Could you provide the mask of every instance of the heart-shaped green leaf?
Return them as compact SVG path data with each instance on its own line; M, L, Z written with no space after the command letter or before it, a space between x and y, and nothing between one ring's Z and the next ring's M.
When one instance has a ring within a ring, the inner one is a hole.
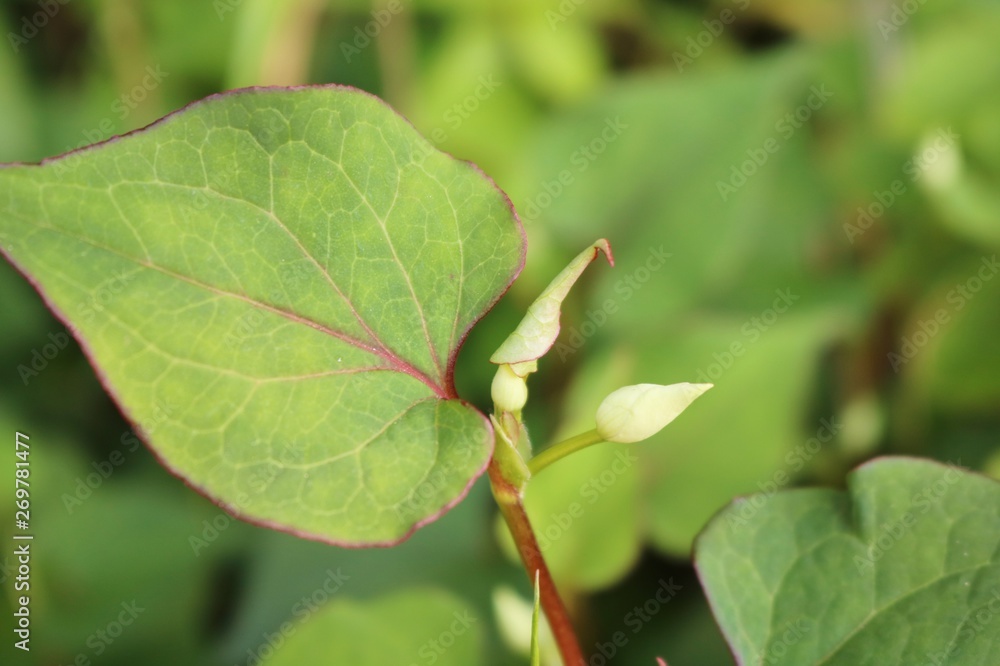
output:
M742 497L719 514L696 542L696 564L716 616L740 664L924 666L979 666L996 663L996 639L1000 622L1000 483L935 462L887 457L867 464L850 474L847 493L814 489Z
M166 465L193 486L244 519L320 540L352 546L395 543L457 502L486 465L493 447L490 422L455 394L452 368L466 333L510 285L524 261L523 231L504 194L476 168L433 149L406 121L373 96L349 88L326 87L244 90L208 98L142 131L35 166L15 165L0 169L0 246L72 329L124 412L136 423L149 423L168 406L168 415L147 439Z

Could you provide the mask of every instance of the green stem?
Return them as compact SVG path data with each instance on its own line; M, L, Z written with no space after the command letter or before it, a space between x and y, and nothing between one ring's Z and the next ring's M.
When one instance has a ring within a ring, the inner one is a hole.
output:
M528 461L528 466L532 476L536 475L553 463L577 451L605 441L595 429L570 438L549 447Z

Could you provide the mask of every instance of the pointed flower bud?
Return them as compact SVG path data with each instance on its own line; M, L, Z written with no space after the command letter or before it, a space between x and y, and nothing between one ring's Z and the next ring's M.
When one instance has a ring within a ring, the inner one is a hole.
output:
M710 384L679 383L671 385L642 384L623 387L609 394L598 408L596 418L598 432L604 440L621 443L631 443L645 440L658 432L673 420L698 397L714 385Z
M520 412L527 400L528 392L525 379L517 374L508 363L500 364L491 386L491 395L497 412Z

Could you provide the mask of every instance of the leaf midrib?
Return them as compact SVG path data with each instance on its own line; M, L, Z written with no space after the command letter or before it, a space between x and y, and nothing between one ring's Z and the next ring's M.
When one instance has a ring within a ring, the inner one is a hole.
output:
M371 203L354 181L343 165L343 152L345 143L341 143L340 147L341 153L339 159L335 161L319 153L320 157L335 165L360 198L378 224L395 261L404 277L420 319L430 358L434 364L439 375L444 379L444 372L441 365L441 361L434 347L428 328L427 319L420 301L416 294L412 281L397 253L386 226L385 220L378 215ZM371 332L350 301L343 297L359 321L380 345L384 346L380 339ZM385 218L392 214L398 200L399 188L397 184ZM332 276L324 270L329 280L333 284ZM300 247L306 255L311 257L300 244ZM275 220L284 228L275 214ZM290 236L295 236L286 229ZM377 128L380 134L381 130Z
M157 180L157 186L175 187L186 190L200 190L234 203L249 206L263 214L282 230L306 259L318 269L330 286L349 309L356 320L384 353L380 354L407 374L413 375L430 386L442 398L457 397L438 385L425 374L406 362L395 352L388 347L363 318L352 301L343 291L323 264L303 245L300 238L289 229L273 210L267 209L252 201L237 198L208 187L198 188L182 184L165 182ZM388 244L393 251L393 257L405 276L422 322L430 353L430 357L447 385L447 379L441 371L440 362L431 343L424 314L414 291L409 277L404 271L382 221L368 200L343 168L341 163L319 155L339 169L374 217L379 223ZM113 185L141 185L146 184L135 181L122 180ZM121 213L113 193L109 191L109 196ZM273 159L269 155L269 164L273 169ZM273 177L269 177L270 183L273 189ZM122 213L122 220L127 223L127 219Z
M152 270L195 286L220 296L233 298L285 318L295 323L307 326L338 339L350 345L379 357L389 362L397 372L411 376L425 384L441 399L451 399L458 396L451 395L424 373L384 347L374 347L343 332L329 327L301 315L281 309L243 295L216 287L150 262L143 261L127 255L117 250L45 223L35 220L36 227L59 234L121 258L143 268ZM29 223L33 222L15 213L13 216Z

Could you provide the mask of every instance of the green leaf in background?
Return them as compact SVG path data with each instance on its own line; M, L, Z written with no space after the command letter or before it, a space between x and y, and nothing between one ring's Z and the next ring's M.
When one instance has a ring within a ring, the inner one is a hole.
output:
M741 664L907 665L926 664L956 666L994 664L1000 616L1000 486L995 481L942 464L905 458L884 458L865 464L850 475L847 492L812 489L740 498L713 519L696 544L696 564L718 621Z
M920 401L925 420L930 416L930 404L940 411L952 413L968 412L986 415L995 414L1000 395L1000 384L996 381L1000 368L1000 355L985 352L995 340L1000 318L998 304L1000 263L996 253L988 253L975 260L964 261L940 278L936 289L915 308L915 314L902 330L899 350L888 358L892 368L902 375L914 380L907 384Z
M715 512L736 495L767 487L770 482L787 483L823 455L835 453L843 425L834 413L805 421L810 405L810 389L817 380L820 352L847 327L844 314L832 309L784 313L768 330L752 329L749 337L745 321L719 319L702 325L686 326L669 335L669 339L678 341L665 351L659 341L645 340L638 348L636 363L642 378L666 377L701 381L701 373L715 381L710 404L697 404L637 451L642 460L638 467L644 471L644 491L649 503L649 538L657 547L680 556L688 553L695 537ZM742 353L732 354L734 344L741 344Z
M466 666L482 663L480 655L480 618L471 613L460 601L445 593L429 590L412 590L370 602L334 601L311 617L285 623L272 643L273 656L263 662L265 666L277 666L311 664L380 664L405 666L420 664L435 664L439 666Z
M65 436L33 427L30 434L20 427L24 415L0 403L0 430L28 434L31 499L32 534L30 595L32 620L35 627L44 627L45 643L37 646L32 640L30 656L8 644L0 648L0 663L30 665L83 663L84 657L97 664L170 664L162 655L169 652L182 663L198 666L214 662L203 658L204 643L197 637L204 628L204 591L212 586L212 572L232 554L233 529L212 548L193 557L189 538L202 521L213 521L220 513L217 507L186 491L159 466L137 464L144 451L130 431L115 439L117 459L88 460L85 441L73 435ZM0 534L9 543L15 530L15 488L12 484L0 494ZM17 560L12 550L0 556L0 578L14 611L14 577ZM0 460L0 473L12 480L18 459L12 455ZM121 461L127 472L111 460Z
M150 443L169 468L224 507L245 519L319 540L358 546L395 543L457 502L487 464L493 446L489 421L454 393L454 360L467 332L512 282L523 262L524 236L505 196L476 168L436 151L407 122L373 96L340 86L245 90L209 98L140 132L38 165L0 168L0 248L36 285L54 311L69 324L124 412L137 424L152 420L162 405L170 405L169 419L158 427Z
M817 422L810 434L793 415L807 410L810 384L815 381L818 349L844 327L844 317L832 310L784 314L765 334L745 337L741 320L722 318L674 328L650 340L636 333L633 345L622 345L611 355L594 349L569 388L566 421L559 435L592 427L594 411L604 393L627 381L715 380L710 399L692 406L666 429L640 445L602 444L560 460L558 473L540 475L531 479L526 494L526 506L556 580L575 589L592 590L611 586L633 567L645 542L677 557L686 557L695 536L716 511L734 496L767 485L779 469L786 484L820 454L809 446L812 438L821 435L824 454L835 448L840 421ZM738 340L745 344L738 357L724 357ZM512 558L515 552L510 541L500 537Z
M736 70L704 77L638 77L621 83L591 103L551 120L521 181L508 188L530 232L539 236L539 246L552 237L562 246L575 248L579 238L606 236L615 250L616 269L599 273L590 308L600 329L603 314L613 332L628 339L638 330L673 321L692 308L727 307L752 311L771 302L776 288L807 286L822 293L825 289L804 278L817 270L808 250L822 241L829 210L805 149L809 125L788 121L788 114L820 116L828 105L833 107L844 93L815 75L815 61L787 56L770 58ZM721 108L742 110L734 116L718 113ZM615 302L609 313L603 306L608 300ZM580 344L563 338L575 350Z

